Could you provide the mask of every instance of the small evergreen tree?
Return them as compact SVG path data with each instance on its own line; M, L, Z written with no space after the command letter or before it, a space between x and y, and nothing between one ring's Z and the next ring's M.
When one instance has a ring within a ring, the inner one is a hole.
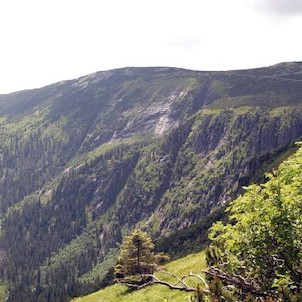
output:
M117 263L114 268L115 277L118 282L129 284L135 284L137 285L146 283L152 280L151 274L153 274L155 270L162 261L168 257L162 254L155 254L153 251L154 245L151 240L146 233L140 230L136 229L130 236L125 237L120 252L120 254L117 260Z

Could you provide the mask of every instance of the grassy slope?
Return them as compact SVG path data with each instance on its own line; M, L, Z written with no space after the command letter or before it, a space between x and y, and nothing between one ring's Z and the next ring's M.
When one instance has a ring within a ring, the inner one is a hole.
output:
M156 301L161 302L185 302L189 301L192 294L170 289L161 285L155 285L144 289L129 291L125 285L115 284L92 294L72 300L72 302L132 302L136 301L145 302L152 302ZM183 258L173 261L166 265L166 270L179 276L182 276L191 272L196 273L200 273L201 270L204 269L206 264L204 251L195 254L191 254ZM187 280L193 286L197 285L196 280ZM156 273L162 279L168 280L166 276ZM176 283L176 281L170 279L171 283Z

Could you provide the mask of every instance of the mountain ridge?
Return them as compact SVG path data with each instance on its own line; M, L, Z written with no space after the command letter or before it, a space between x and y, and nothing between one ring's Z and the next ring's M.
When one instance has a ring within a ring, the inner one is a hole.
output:
M131 70L146 70L150 69L159 70L175 70L191 72L204 73L218 73L237 72L235 71L241 72L262 70L270 68L275 68L284 67L290 65L301 64L302 61L286 61L284 62L278 63L270 65L263 67L245 68L239 69L217 70L205 70L191 69L179 67L165 66L146 66L142 67L136 66L128 66L116 68L105 70L97 71L73 78L59 81L49 84L44 85L40 87L31 88L14 91L7 93L0 93L0 97L7 96L15 94L24 93L31 91L43 89L54 85L58 85L74 81L80 80L84 78L94 77L95 75L103 73L108 73L116 71Z

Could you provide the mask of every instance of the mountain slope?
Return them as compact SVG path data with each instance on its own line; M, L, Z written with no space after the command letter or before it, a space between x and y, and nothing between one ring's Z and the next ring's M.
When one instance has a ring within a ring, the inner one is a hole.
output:
M292 145L302 134L302 63L284 63L272 67L241 71L215 72L203 72L169 68L127 68L97 73L74 80L58 83L42 88L0 96L0 197L2 232L0 240L3 262L0 273L3 279L12 284L8 301L65 301L70 296L92 291L105 284L111 276L107 274L123 236L136 226L146 229L155 238L160 237L159 246L169 251L169 238L176 238L182 232L197 242L202 242L209 223L229 201L240 193L242 186L258 179L256 175L276 159L285 157ZM181 250L190 250L190 243Z

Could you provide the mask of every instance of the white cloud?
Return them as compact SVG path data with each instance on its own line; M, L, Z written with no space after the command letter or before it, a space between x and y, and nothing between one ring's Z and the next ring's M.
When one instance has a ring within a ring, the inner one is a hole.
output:
M272 15L276 15L284 17L296 15L302 15L302 1L300 0L259 0L255 3L255 7L267 13Z

